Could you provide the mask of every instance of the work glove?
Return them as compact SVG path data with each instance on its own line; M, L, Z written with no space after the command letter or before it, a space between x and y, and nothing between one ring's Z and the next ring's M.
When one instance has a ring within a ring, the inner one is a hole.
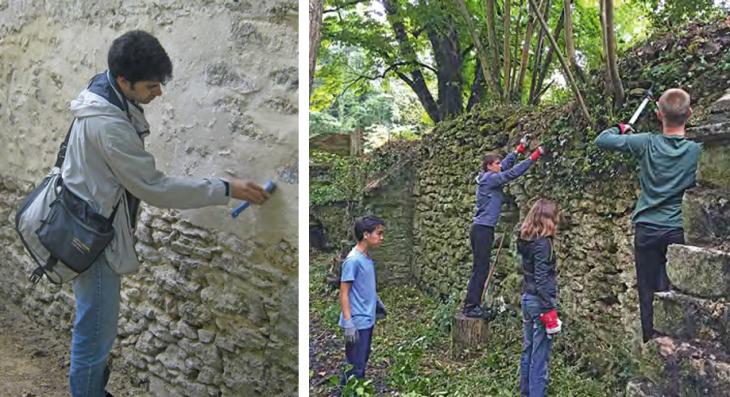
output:
M359 336L356 328L354 323L352 319L344 320L344 324L343 324L345 340L346 343L357 343Z
M516 153L521 154L525 153L528 144L529 134L524 136L520 139L520 140L518 145L515 150Z
M378 296L377 300L376 311L376 320L380 320L384 319L387 315L384 305L380 298Z
M622 134L629 134L635 132L635 131L631 125L627 123L619 123L615 126L619 129L621 135Z
M562 322L558 319L557 309L552 309L548 311L539 315L539 319L545 327L548 337L551 337L561 331L561 326Z
M534 150L530 156L530 159L533 161L537 161L541 155L545 153L544 147L540 146L538 148Z

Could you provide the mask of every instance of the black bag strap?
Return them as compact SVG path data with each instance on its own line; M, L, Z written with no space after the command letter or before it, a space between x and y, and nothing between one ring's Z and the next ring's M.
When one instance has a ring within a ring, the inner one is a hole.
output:
M112 223L114 223L113 222L119 206L123 200L123 199L120 198L119 202L117 203L113 209L113 211L108 219L109 222Z
M29 277L29 281L34 285L38 283L45 274L50 281L51 279L47 275L47 273L52 271L53 267L58 263L58 259L51 255L48 259L45 265L40 265L36 267Z
M54 167L61 168L65 159L66 152L71 132L75 119L74 119L71 124L69 128L65 138L61 144L59 149Z

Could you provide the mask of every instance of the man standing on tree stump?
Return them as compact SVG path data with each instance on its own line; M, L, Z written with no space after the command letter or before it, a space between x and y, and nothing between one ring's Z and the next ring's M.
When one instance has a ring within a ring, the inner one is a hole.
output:
M641 191L631 220L635 227L634 250L643 341L647 342L654 335L653 324L653 298L655 292L669 290L669 281L666 271L666 256L668 244L684 244L684 235L681 210L684 191L695 185L695 176L701 150L700 144L685 139L685 125L691 114L690 97L687 92L677 88L664 91L658 102L657 116L662 126L662 134L645 133L631 134L634 130L630 125L621 123L602 132L595 141L599 148L630 153L639 159L639 178Z
M542 147L538 147L529 157L513 167L518 154L525 153L527 142L526 137L521 139L519 144L514 151L508 154L503 161L497 153L489 153L484 156L482 164L482 170L476 178L476 211L470 233L470 241L473 254L473 265L472 274L468 283L463 312L466 317L479 318L485 318L486 314L481 305L481 298L489 270L491 252L494 240L494 230L499 218L503 201L503 186L507 183L524 174L528 169L544 152Z

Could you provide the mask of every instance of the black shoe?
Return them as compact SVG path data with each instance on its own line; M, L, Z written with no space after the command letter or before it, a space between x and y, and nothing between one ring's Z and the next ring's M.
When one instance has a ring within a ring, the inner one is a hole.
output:
M482 318L483 318L488 321L491 321L495 319L497 314L495 311L490 308L486 307L483 307L482 310L483 314Z
M464 308L463 313L466 317L471 318L483 318L484 314L484 312L480 306L471 306L473 307Z

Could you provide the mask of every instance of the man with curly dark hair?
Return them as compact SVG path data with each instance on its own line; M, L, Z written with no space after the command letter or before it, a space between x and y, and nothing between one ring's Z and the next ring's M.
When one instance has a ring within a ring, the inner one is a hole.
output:
M72 334L70 377L71 394L75 397L101 397L110 395L105 389L109 376L107 361L116 337L119 311L121 275L137 272L139 264L134 245L134 231L141 200L158 207L185 209L227 204L231 197L257 204L263 203L269 197L260 185L234 178L196 178L167 176L156 168L154 156L144 149L144 138L151 133L142 107L162 94L162 85L172 77L172 62L158 40L149 33L137 30L128 32L114 40L108 54L108 70L93 77L88 86L70 104L75 119L66 142L66 155L58 161L65 186L104 217L113 215L114 238L94 264L73 281L76 311Z

